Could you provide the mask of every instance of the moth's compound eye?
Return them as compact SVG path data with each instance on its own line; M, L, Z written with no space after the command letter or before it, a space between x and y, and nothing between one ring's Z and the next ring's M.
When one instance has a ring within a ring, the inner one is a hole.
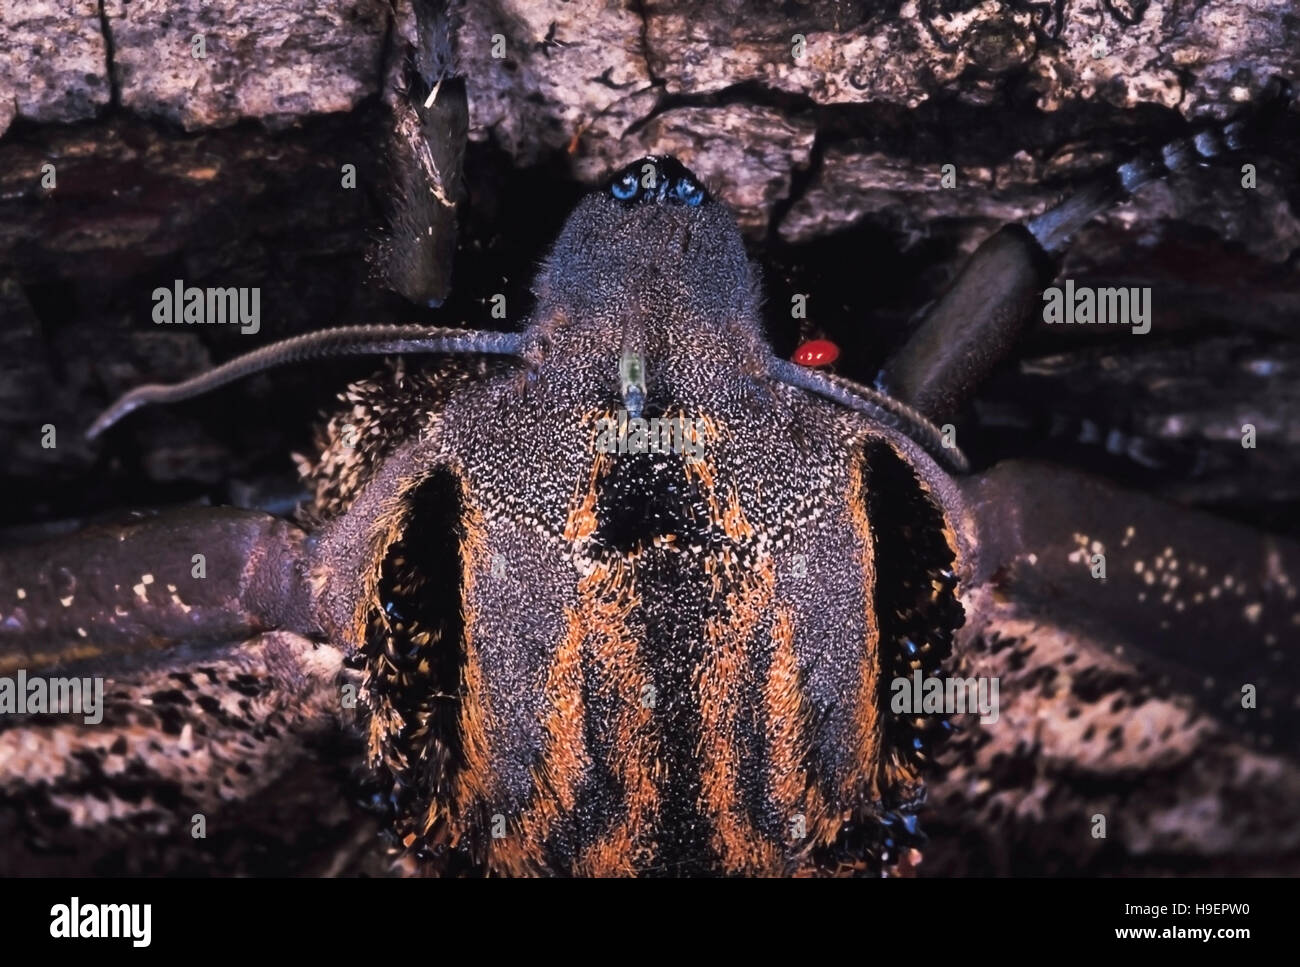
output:
M628 171L615 180L611 186L610 191L614 198L623 201L628 201L635 198L639 189L639 179L633 171Z
M705 192L702 186L689 177L682 177L677 180L674 186L674 192L678 200L690 207L697 207L702 203L705 197Z
M677 159L670 156L645 156L619 172L609 184L608 191L613 198L626 203L665 204L699 207L709 200L709 194L699 179Z

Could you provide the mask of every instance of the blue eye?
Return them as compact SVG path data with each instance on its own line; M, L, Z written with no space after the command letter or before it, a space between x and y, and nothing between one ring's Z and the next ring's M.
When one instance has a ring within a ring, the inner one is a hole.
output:
M629 171L611 185L610 192L616 199L624 201L633 199L638 194L639 182L635 173Z
M697 207L703 202L705 195L704 189L696 182L688 178L683 177L678 180L674 187L675 194L680 201L690 207Z

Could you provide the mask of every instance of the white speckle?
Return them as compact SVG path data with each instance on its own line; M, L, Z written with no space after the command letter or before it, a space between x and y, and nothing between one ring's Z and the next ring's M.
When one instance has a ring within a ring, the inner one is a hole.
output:
M133 586L133 591L141 600L143 602L147 603L146 587L142 582Z
M16 591L16 595L19 600L24 600L27 595L25 589L19 587Z
M176 586L172 584L167 584L166 586L168 591L174 594L177 590Z
M63 607L69 607L73 604L74 596L70 595L69 596L59 598L60 602Z
M152 574L147 573L142 575L141 582L146 585L150 585L154 582L154 578Z
M1270 548L1266 558L1266 568L1267 580L1274 583L1285 585L1290 583L1288 575L1284 571L1280 554L1277 548Z
M89 637L87 632L83 627L78 627L76 630L78 635L83 638Z
M1262 610L1262 605L1259 603L1253 603L1243 609L1243 614L1250 623L1258 623Z
M1139 574L1143 572L1144 566L1144 561L1139 560L1134 563L1134 572Z

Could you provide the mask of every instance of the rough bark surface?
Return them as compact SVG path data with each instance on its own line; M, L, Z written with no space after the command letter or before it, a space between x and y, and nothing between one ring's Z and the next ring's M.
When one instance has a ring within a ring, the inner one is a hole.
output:
M930 192L943 162L962 167L962 190L942 200L943 216L1007 220L1042 205L1038 184L1080 159L1061 138L1074 115L1143 110L1189 118L1226 116L1234 106L1257 95L1273 74L1297 75L1300 25L1285 0L1244 3L1107 3L923 2L919 3L811 2L778 5L738 0L708 6L651 0L636 9L565 2L464 3L458 44L462 70L477 80L470 90L472 137L493 139L523 164L564 148L579 176L595 176L663 143L646 119L684 104L706 105L712 121L700 136L677 139L684 160L711 174L717 188L754 232L766 227L778 202L789 197L789 172L809 168L809 133L834 146L778 229L788 239L803 240L877 212L910 207L912 196ZM774 129L766 105L776 105L788 122ZM871 129L868 137L839 143L854 126ZM754 145L762 145L763 165L750 164ZM934 109L927 119L904 113L924 106ZM732 135L723 142L710 135L721 127ZM1291 217L1288 252L1298 237Z
M792 172L809 170L815 137L828 153L779 227L782 237L801 241L928 193L942 162L963 168L962 188L941 202L946 217L1018 218L1043 201L1035 186L1077 164L1098 161L1072 151L1071 119L1128 113L1163 121L1224 116L1259 94L1272 75L1300 75L1300 24L1288 0L1081 3L1077 2L808 0L780 5L738 0L704 6L673 0L600 4L542 0L493 0L457 4L457 67L470 79L471 137L495 142L523 167L562 151L579 179L600 176L640 153L671 148L704 173L757 236L791 194ZM383 0L335 0L301 7L240 2L83 0L74 4L8 2L0 8L0 134L15 119L65 122L93 117L111 105L196 130L256 119L275 124L306 116L350 110L380 88L381 56L390 16ZM1269 239L1292 251L1299 236L1292 216ZM839 143L854 123L875 129L872 137ZM937 109L930 119L901 113L923 107ZM195 37L203 37L204 57L196 57Z
M377 89L379 62L388 20L387 6L380 0L328 0L299 7L255 4L231 0L172 2L165 0L80 0L74 3L8 0L0 6L0 135L16 118L39 122L67 122L92 118L112 103L140 116L161 118L191 130L229 125L250 118L276 123L311 114L348 111Z

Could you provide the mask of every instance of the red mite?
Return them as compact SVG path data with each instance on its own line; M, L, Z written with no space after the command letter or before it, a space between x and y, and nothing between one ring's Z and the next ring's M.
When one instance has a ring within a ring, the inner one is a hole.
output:
M828 340L818 339L808 341L799 346L793 356L793 361L800 365L810 367L822 367L827 366L834 362L839 356L839 350L836 344Z

